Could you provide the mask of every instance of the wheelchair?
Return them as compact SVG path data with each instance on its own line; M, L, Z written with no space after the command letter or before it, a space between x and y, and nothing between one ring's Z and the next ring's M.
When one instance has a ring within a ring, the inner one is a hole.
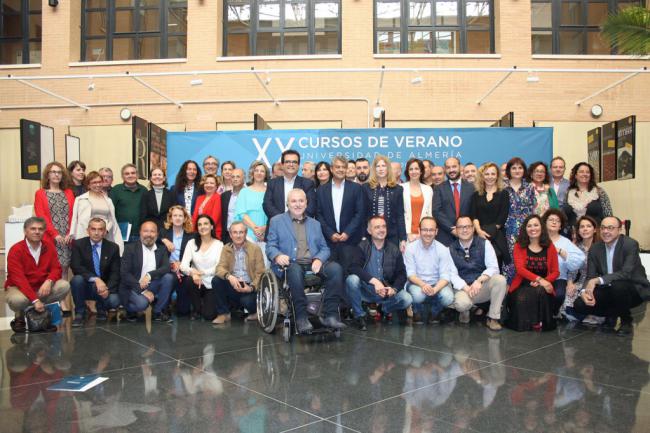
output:
M293 335L301 335L295 325L294 308L289 287L286 278L286 271L281 282L271 269L267 269L261 279L260 286L257 292L257 301L258 323L264 332L271 334L275 332L280 320L282 324L282 336L285 342L290 342ZM336 338L340 338L340 331L324 327L320 324L318 317L321 312L324 285L320 277L314 274L309 273L305 275L305 294L307 298L307 309L310 321L314 327L312 334L334 334Z

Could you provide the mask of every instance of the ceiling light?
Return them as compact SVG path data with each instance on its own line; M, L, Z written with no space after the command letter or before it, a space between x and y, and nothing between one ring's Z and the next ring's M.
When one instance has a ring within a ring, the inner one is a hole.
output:
M193 86L199 86L203 84L203 80L199 78L200 79L194 79L190 81L190 85Z

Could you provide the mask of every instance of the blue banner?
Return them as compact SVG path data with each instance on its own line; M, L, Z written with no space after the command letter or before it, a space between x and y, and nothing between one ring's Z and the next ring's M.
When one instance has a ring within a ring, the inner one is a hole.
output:
M336 154L342 154L349 159L367 158L370 162L378 154L386 155L393 161L404 163L411 158L428 159L441 166L448 157L458 157L462 163L472 162L479 165L490 160L500 164L517 155L529 163L540 160L549 163L553 155L553 128L478 128L394 129L355 129L238 131L168 132L168 170L171 184L183 161L190 159L195 160L201 165L203 158L210 154L222 161L231 160L246 171L253 160L262 160L269 166L278 160L283 150L294 149L300 153L302 161L330 161Z

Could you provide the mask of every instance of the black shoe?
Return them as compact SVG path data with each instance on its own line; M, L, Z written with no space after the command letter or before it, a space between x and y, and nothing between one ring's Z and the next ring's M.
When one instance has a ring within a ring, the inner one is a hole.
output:
M21 317L22 318L16 318L10 322L10 326L12 330L16 333L25 333L26 331L26 324L25 319Z
M321 324L327 328L338 329L338 330L346 328L346 325L342 322L338 320L339 319L334 316L329 316L325 318L319 318Z
M615 329L617 322L618 317L607 317L604 322L601 326L602 330L608 332L613 332Z
M201 315L200 314L196 312L192 312L190 316L190 320L192 321L196 321L201 319Z
M62 317L70 317L72 314L73 313L69 310L62 310Z
M95 319L97 321L106 321L108 317L107 312L104 310L98 310L96 314Z
M299 334L311 334L313 330L313 326L307 318L297 318L296 321L295 325L297 330Z
M422 316L420 313L415 313L414 312L412 322L413 320L413 324L418 325L423 325L424 323Z
M361 331L367 331L366 321L365 320L365 316L360 316L360 317L352 319L351 325Z
M166 313L164 312L160 312L162 313L157 313L153 315L153 321L159 322L170 323L173 321L171 317Z
M79 327L83 326L84 320L84 318L82 314L75 314L75 316L72 322L71 326L74 327Z
M126 317L126 321L133 323L137 322L138 318L138 317L137 313L127 313Z
M631 322L625 321L626 322L622 322L619 328L615 333L619 336L628 336L632 334L633 332L633 327Z

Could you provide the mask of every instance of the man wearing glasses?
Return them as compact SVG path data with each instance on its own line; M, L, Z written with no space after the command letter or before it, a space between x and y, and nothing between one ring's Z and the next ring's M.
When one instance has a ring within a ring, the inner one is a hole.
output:
M641 262L638 242L620 233L622 222L617 217L607 217L602 220L600 228L600 236L602 241L594 244L589 251L588 262L587 280L579 297L574 304L575 311L586 315L590 314L607 317L603 327L613 331L619 317L621 322L617 335L631 335L633 329L630 309L639 305L650 298L650 284L647 279L645 270Z
M502 303L507 289L506 278L499 273L499 268L495 250L489 241L475 235L474 228L471 218L467 216L460 216L456 221L455 226L458 239L452 242L449 248L455 267L452 273L452 284L456 290L454 303L454 307L460 314L459 319L460 323L470 323L470 310L473 305L490 301L490 306L487 318L486 325L490 330L499 331L503 327L499 324Z

